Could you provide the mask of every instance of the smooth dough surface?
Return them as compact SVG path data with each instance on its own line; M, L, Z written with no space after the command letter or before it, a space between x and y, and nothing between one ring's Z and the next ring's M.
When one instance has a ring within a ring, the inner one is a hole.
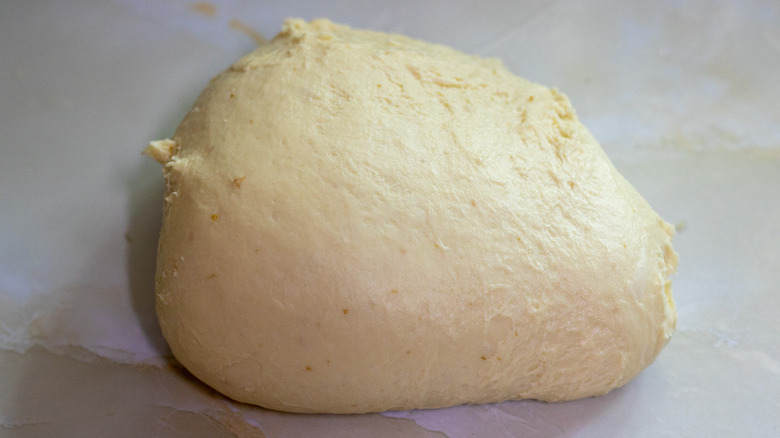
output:
M146 152L163 162L167 188L158 257L157 310L162 331L179 361L197 377L233 399L283 411L345 413L436 407L527 398L556 402L603 394L628 382L655 359L672 335L676 320L669 279L678 261L670 242L674 231L618 173L561 93L512 75L501 63L400 36L352 29L325 21L287 20L280 34L211 81L170 140L153 142Z

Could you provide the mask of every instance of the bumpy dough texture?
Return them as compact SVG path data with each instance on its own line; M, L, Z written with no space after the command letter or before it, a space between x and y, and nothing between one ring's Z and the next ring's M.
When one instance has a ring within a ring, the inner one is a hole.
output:
M677 320L668 279L678 260L670 244L673 231L615 169L562 94L510 74L501 63L400 36L352 29L327 22L288 20L277 37L212 80L171 139L153 143L146 151L162 162L168 187L158 256L157 307L161 328L176 357L198 378L236 400L284 411L345 413L435 407L526 398L561 401L603 394L626 383L652 362L670 338Z

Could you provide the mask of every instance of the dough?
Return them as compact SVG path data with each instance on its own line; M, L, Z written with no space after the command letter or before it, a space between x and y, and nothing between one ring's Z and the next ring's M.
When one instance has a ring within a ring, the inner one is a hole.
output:
M287 20L280 34L212 80L169 141L152 142L146 152L163 163L167 189L157 265L157 310L162 331L176 357L193 375L235 400L283 411L345 413L436 407L527 398L558 402L603 394L628 382L654 360L673 334L676 318L669 279L678 261L670 244L673 230L619 174L561 93L512 75L498 60L476 58L449 48L394 35L352 29L326 21Z

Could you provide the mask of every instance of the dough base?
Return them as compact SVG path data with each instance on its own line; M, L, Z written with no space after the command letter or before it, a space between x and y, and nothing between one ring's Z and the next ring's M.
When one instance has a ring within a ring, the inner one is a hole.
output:
M162 331L179 361L198 378L231 398L273 409L294 412L349 413L448 406L528 398L559 402L603 394L628 382L654 360L672 335L676 320L669 279L678 261L671 245L673 231L617 171L561 93L512 75L498 60L476 58L445 47L394 35L352 29L325 21L288 20L277 38L245 57L211 81L170 140L153 143L146 151L163 163L167 185L157 271L157 310Z

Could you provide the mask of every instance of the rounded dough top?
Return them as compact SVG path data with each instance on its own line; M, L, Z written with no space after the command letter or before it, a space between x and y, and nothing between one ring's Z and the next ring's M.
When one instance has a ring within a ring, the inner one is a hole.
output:
M157 304L160 325L176 357L197 377L232 398L274 409L301 412L360 412L435 407L523 398L558 401L602 394L629 381L654 359L673 334L676 317L668 278L678 261L671 245L672 230L617 172L587 129L581 125L565 95L510 74L499 61L469 56L452 49L396 35L352 29L325 21L286 20L281 34L212 80L184 119L172 140L153 143L147 151L163 163L168 188L158 257Z

